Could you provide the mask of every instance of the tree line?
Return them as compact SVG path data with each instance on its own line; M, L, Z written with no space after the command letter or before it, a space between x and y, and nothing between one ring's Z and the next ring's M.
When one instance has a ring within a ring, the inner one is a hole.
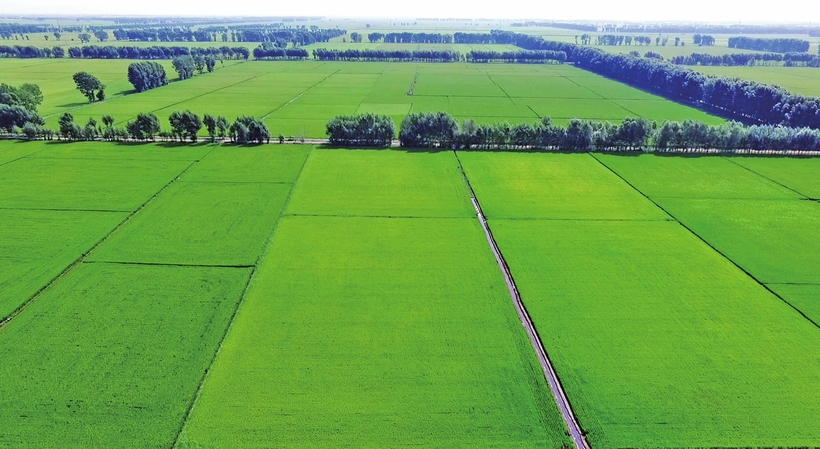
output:
M675 64L684 65L721 66L742 66L753 65L759 62L783 63L787 66L804 65L810 67L820 67L820 57L809 53L800 53L791 52L787 53L739 53L719 55L712 55L701 53L693 53L687 56L682 55L673 57L669 61Z
M161 27L123 28L113 30L114 39L122 41L170 42L214 42L218 41L227 42L273 42L280 40L297 45L308 45L319 42L327 42L331 39L346 34L346 30L336 29L323 29L313 26L309 29L305 28L281 28L277 25L247 25L245 26L233 26L229 29L225 27L211 28L206 28L194 30L189 27Z
M18 87L15 87L5 83L0 83L0 131L7 133L11 133L18 129L28 127L41 127L45 124L45 120L37 113L37 107L43 102L43 95L38 85L30 83L25 83Z
M446 112L410 113L402 122L399 133L400 144L404 147L463 149L521 149L575 151L626 151L644 149L687 149L820 151L820 130L766 125L745 126L737 121L718 125L708 125L694 120L657 122L641 118L627 118L620 124L582 119L570 119L566 126L557 125L548 117L542 118L540 122L515 124L504 122L489 124L479 124L472 120L465 120L460 124Z
M306 49L302 48L283 48L277 47L268 42L266 42L253 50L253 55L256 60L273 59L307 59L310 55Z
M178 46L154 46L146 47L124 46L108 46L88 45L81 47L69 47L68 52L68 57L78 59L140 59L144 60L163 59L172 59L179 56L188 55L195 56L200 55L223 59L248 60L251 51L244 47L211 47L205 48L195 47L191 48ZM52 48L48 47L40 48L32 46L0 46L0 57L25 58L64 58L67 54L63 47L56 46Z
M790 38L754 38L742 36L740 37L730 37L728 40L728 47L733 48L783 53L792 52L807 52L810 46L810 42L806 40Z
M394 32L384 34L382 37L383 42L388 43L441 43L448 44L453 43L453 34L428 33ZM367 38L372 42L376 42L369 38L374 34L372 33Z
M566 53L561 51L541 50L531 50L511 51L501 52L472 50L465 55L468 62L478 62L482 63L493 62L518 63L543 63L555 61L556 62L565 62L567 57Z
M511 40L514 45L527 50L543 50L564 51L567 55L567 60L575 63L579 67L615 80L620 81L674 100L686 102L703 109L731 118L748 122L773 125L820 128L820 99L791 93L779 87L733 77L708 75L663 61L621 54L612 54L593 47L581 46L567 42L548 41L538 36L494 30L491 34L499 36L499 40Z
M353 49L342 50L330 49L314 49L313 54L316 59L324 61L410 61L433 62L457 62L461 60L461 54L457 52L448 50L418 50L414 51L406 50Z
M662 24L622 23L624 24L608 24L601 27L601 31L608 32L641 33L658 33L681 34L695 33L708 34L802 34L811 33L813 29L809 26L795 25L725 25L700 23L684 24L674 24L674 23Z
M547 27L565 29L583 31L591 31L593 32L598 31L598 26L590 24L563 22L552 22L530 21L524 22L516 22L509 25L512 27Z
M141 113L123 126L116 126L114 116L104 115L99 122L91 116L84 125L75 124L73 114L66 112L59 117L57 131L42 127L43 123L27 123L20 131L26 138L32 140L39 139L50 140L58 138L70 141L89 140L124 141L132 140L139 141L153 141L157 139L197 142L199 133L204 127L208 134L210 142L214 142L218 139L228 139L232 142L240 144L256 144L269 143L271 136L269 129L263 121L254 117L244 116L237 117L232 124L225 117L206 114L201 118L189 110L172 112L169 117L170 129L162 129L159 118L154 113ZM280 136L280 142L284 140L284 136Z
M389 116L369 113L367 114L338 116L330 120L326 126L327 134L331 145L343 146L385 147L390 145L396 133L395 124Z

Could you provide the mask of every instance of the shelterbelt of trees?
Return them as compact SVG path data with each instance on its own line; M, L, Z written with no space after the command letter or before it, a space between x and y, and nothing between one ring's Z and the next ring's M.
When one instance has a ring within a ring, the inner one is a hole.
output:
M728 47L751 50L766 51L782 53L793 52L807 52L810 46L810 42L806 40L790 38L753 38L752 37L730 37L728 40Z
M248 60L251 51L244 47L211 47L207 48L174 46L153 46L147 47L99 45L89 45L81 47L70 47L67 54L71 58L98 59L141 59L145 60L158 59L172 59L176 57L188 55L193 56L201 55L222 59ZM33 58L63 58L66 54L64 48L57 46L50 48L39 48L31 46L0 46L0 57Z
M410 61L433 62L457 62L461 60L461 53L449 50L418 50L414 51L406 50L351 49L344 50L328 49L316 49L312 51L315 58L322 61Z
M683 65L726 66L743 66L752 65L759 62L774 62L778 63L783 62L785 66L797 66L820 67L820 55L804 52L791 52L787 53L739 53L719 55L713 55L701 53L693 53L687 56L676 56L668 60L675 64Z
M483 35L482 39L497 43L511 44L527 50L540 50L563 51L567 54L567 60L579 67L660 95L673 100L690 103L699 108L714 112L720 115L750 123L796 127L820 128L820 99L791 93L780 87L732 77L705 74L653 58L642 58L634 55L614 54L592 47L565 42L548 41L538 36L495 30Z
M282 41L296 45L308 45L319 42L326 42L335 37L345 35L347 31L340 29L321 29L315 25L309 28L280 28L281 23L264 25L233 25L229 27L210 27L195 29L183 26L179 27L158 27L126 28L115 29L111 32L116 40L172 42L249 42Z

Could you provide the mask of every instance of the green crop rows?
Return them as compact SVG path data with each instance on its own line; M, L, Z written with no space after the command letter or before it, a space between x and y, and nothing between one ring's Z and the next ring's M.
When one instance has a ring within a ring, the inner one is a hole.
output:
M0 67L13 84L38 82L46 99L40 110L54 129L62 112L69 111L77 123L84 125L90 116L99 121L103 115L112 115L120 125L142 112L153 112L167 125L167 118L173 111L189 109L198 114L225 115L230 121L243 114L263 118L274 135L325 138L325 123L336 115L370 112L390 115L398 125L409 112L448 111L459 120L472 118L479 122L507 121L514 123L538 121L540 117L549 116L561 124L572 118L607 120L618 123L627 117L643 117L657 121L695 119L714 124L721 123L721 119L567 65L448 64L320 62L314 61L292 62L253 61L244 63L228 62L214 72L134 95L126 78L127 61L61 60L25 64L21 61L3 59ZM97 75L109 88L109 100L89 105L73 85L71 75L79 69ZM413 95L407 95L417 74Z
M572 447L567 431L471 204L470 189L474 192L591 447L820 447L820 273L820 159L458 151L335 149L302 145L133 144L0 141L0 446L5 447L429 447ZM155 112L163 119L174 110L263 117L274 133L323 137L325 122L334 115L376 111L400 121L409 112L445 110L462 120L521 122L549 115L559 122L578 117L618 121L630 115L657 119L718 119L566 65L267 62L226 63L215 72L140 94L126 93L124 61L80 61L112 87L108 101L87 106L70 83L78 61L2 60L6 83L40 82L47 100L40 109L53 125L61 111L71 111L79 122L111 113L121 124L140 112Z

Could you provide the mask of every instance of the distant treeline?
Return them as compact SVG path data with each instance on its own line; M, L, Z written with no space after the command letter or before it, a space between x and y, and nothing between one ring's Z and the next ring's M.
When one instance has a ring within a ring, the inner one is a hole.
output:
M687 24L656 24L632 23L630 24L606 24L601 27L601 31L606 32L645 33L659 33L682 34L697 33L720 34L807 34L816 33L820 30L812 27L795 25L718 25L701 23Z
M114 38L118 40L157 42L213 42L218 41L229 42L273 42L280 41L297 45L308 45L318 42L327 42L331 39L346 34L346 30L336 29L319 29L318 27L285 29L270 25L264 26L257 25L253 26L232 26L229 30L223 27L192 30L187 27L173 27L123 28L113 30Z
M65 32L83 32L83 26L65 26L43 25L30 24L8 23L0 23L0 37L7 39L11 38L14 34L19 34Z
M372 43L382 41L386 43L442 43L449 44L453 42L453 35L449 34L433 33L413 33L409 32L391 33L381 33L375 32L367 34L368 40Z
M670 59L671 63L683 65L724 66L741 66L752 65L758 62L784 62L786 66L803 65L811 67L820 67L820 57L810 53L791 53L742 53L718 55L714 55L699 53L693 53L687 56L677 56Z
M596 25L577 23L555 22L526 21L522 23L520 22L510 24L513 27L547 27L583 31L596 31L599 29Z
M551 61L561 62L565 62L567 58L566 52L560 51L550 51L544 50L528 51L530 50L501 52L489 51L480 51L474 50L467 53L466 58L467 62L479 62L483 63L490 62L521 63L543 63Z
M89 45L82 47L68 47L68 57L72 58L99 59L140 59L144 60L163 59L172 59L179 56L208 56L219 59L228 59L247 60L251 52L245 47L229 47L225 46L218 48L214 47L202 48L195 47L165 46L138 47L130 46L108 46ZM35 58L62 58L66 56L64 47L42 48L30 46L0 46L0 57Z
M461 54L455 51L443 50L418 50L414 51L406 50L351 49L346 50L324 49L316 49L312 51L315 58L324 61L410 61L433 62L457 62L461 60Z
M820 128L820 99L791 93L778 87L732 77L708 75L686 68L652 58L642 58L631 55L612 54L596 48L564 42L548 41L538 36L494 30L490 34L500 42L507 42L527 50L541 50L564 51L567 55L567 60L586 70L650 91L674 100L686 102L721 115L750 122L784 126Z
M810 46L810 42L806 40L787 38L761 38L739 37L730 37L728 40L728 47L733 48L784 53L791 52L807 52Z

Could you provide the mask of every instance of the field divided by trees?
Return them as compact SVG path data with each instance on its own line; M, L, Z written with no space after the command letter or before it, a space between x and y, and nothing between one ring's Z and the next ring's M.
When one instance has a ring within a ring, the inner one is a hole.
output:
M817 412L816 398L806 391L817 389L816 352L805 353L820 337L814 325L649 201L590 155L458 153L542 340L593 447L774 446L813 445L820 437L810 423ZM633 184L650 192L732 196L740 194L777 198L767 201L811 205L788 190L721 158L686 159L650 156L599 156L629 181L630 168L644 175ZM793 293L796 304L808 305L807 313L816 313L816 291L808 287ZM797 271L816 266L812 261L773 256L771 263ZM713 227L733 228L722 213L699 217ZM751 199L743 206L752 222L760 211L753 205L767 200ZM635 195L612 196L622 188ZM780 243L789 236L782 225ZM689 168L690 161L701 162L698 169ZM766 259L766 251L757 251L758 259ZM786 256L790 247L778 251Z
M278 61L227 62L215 71L137 94L116 95L132 91L126 80L127 61L86 61L64 60L50 61L45 65L25 66L22 60L0 60L0 67L8 66L15 82L37 82L39 78L26 78L36 67L43 79L40 85L45 100L39 111L46 117L48 126L56 130L61 112L70 111L76 124L83 126L91 116L99 122L104 115L112 115L118 125L123 125L139 113L154 112L166 129L171 112L189 110L199 114L223 115L231 120L243 114L263 118L273 135L325 138L325 123L335 116L369 112L391 115L397 126L409 112L447 111L460 120L471 118L483 123L507 120L512 123L533 122L548 115L561 125L573 118L607 120L617 123L628 117L642 117L658 121L692 119L712 124L723 123L721 119L567 65L489 64L357 63L350 62ZM108 101L89 103L74 86L70 75L81 70L96 76L107 86Z

